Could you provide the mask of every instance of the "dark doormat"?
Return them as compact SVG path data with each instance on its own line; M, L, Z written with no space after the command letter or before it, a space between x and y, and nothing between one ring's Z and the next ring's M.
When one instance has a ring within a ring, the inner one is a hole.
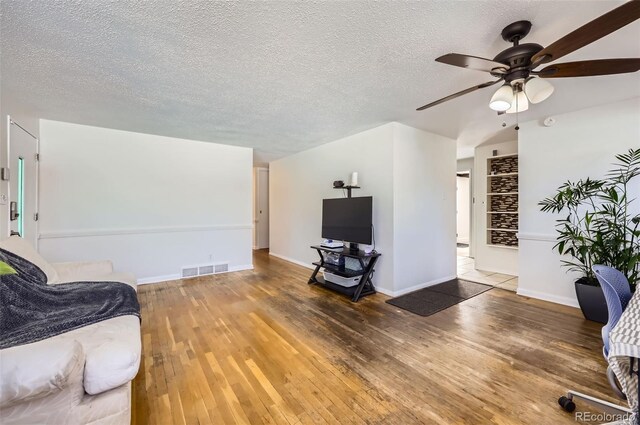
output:
M469 247L469 244L463 243L457 243L457 247L460 248L465 248Z
M492 286L477 283L458 279L454 279L449 281L425 288L385 301L392 305L422 316L428 316L492 289Z

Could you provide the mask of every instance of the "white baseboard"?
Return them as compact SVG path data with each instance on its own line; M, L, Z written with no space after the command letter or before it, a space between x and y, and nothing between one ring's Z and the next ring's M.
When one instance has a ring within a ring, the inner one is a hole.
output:
M180 274L173 274L169 275L166 275L149 277L137 279L137 284L141 285L165 282L170 281L183 279ZM247 265L243 265L235 266L229 268L228 272L216 273L219 274L239 271L248 270L253 270L254 266L251 264Z
M150 284L155 283L159 283L168 281L177 280L181 279L181 278L180 274L170 274L172 275L167 275L155 276L137 279L137 284L140 285Z
M228 272L232 272L248 270L253 270L254 268L253 264L249 264L247 265L242 265L230 267Z
M275 253L274 253L270 251L269 254L270 255L275 257L292 263L309 269L315 269L315 266L312 265L286 256Z
M406 288L397 291L389 291L385 292L381 291L377 288L378 291L394 297L400 296L411 292L431 286L451 280L456 279L456 275L453 275L442 278L440 278L426 282L422 283ZM387 292L392 292L388 294Z
M385 295L392 297L394 297L393 291L391 291L385 288L376 287L376 291Z
M516 293L519 295L560 304L576 308L580 308L576 298L564 297L536 291L534 291L522 288L518 288Z

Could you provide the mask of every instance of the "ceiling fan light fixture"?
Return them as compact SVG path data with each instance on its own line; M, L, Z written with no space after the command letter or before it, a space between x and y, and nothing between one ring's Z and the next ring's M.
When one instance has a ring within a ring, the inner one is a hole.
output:
M549 82L542 78L534 77L530 77L525 83L524 88L524 92L529 101L533 104L539 103L547 99L553 92L554 88Z
M510 108L506 112L507 114L518 113L528 110L529 104L527 97L524 92L520 89L517 93L513 102Z
M514 101L514 97L513 88L507 83L506 83L498 89L494 94L491 99L489 105L490 108L495 111L502 112L507 111L512 105Z

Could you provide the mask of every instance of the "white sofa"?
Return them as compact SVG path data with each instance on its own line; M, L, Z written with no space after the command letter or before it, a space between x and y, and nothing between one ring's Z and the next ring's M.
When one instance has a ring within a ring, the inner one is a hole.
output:
M42 341L0 350L0 425L17 424L63 424L122 425L130 423L131 411L131 381L138 372L141 354L140 321L136 316L121 316L68 332ZM19 255L37 265L46 273L49 285L78 281L116 281L126 283L136 288L134 275L113 272L113 265L108 261L85 263L48 263L27 243L20 237L12 237L0 243L1 248Z

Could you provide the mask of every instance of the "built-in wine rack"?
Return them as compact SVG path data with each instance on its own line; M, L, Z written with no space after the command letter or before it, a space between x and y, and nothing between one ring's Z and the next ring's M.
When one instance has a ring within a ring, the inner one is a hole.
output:
M517 249L518 245L518 158L517 154L493 156L487 159L487 244L493 246Z

